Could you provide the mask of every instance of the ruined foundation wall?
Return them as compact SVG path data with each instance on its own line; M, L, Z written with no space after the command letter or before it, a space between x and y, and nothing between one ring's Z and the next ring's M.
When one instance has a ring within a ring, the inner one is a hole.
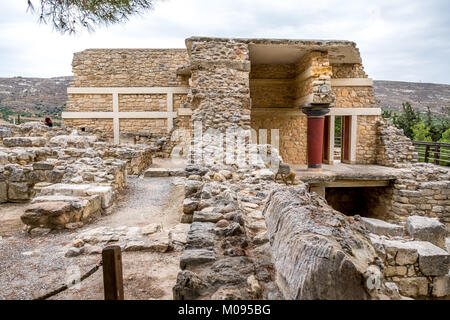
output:
M417 154L410 139L404 135L403 130L397 128L387 120L380 117L377 120L377 150L376 152L377 156L376 160L378 164L386 166L398 166L398 165L417 161Z

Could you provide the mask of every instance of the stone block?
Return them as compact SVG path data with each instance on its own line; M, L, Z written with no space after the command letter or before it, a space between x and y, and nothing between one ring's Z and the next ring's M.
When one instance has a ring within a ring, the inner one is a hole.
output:
M388 223L382 220L370 218L362 217L360 220L367 229L371 232L380 235L401 236L405 233L403 227L395 224Z
M400 294L405 296L417 298L418 297L424 297L428 295L428 291L429 283L426 277L416 277L402 278L394 277L393 280L397 285L399 289Z
M432 243L440 248L445 249L445 240L447 235L447 231L445 225L440 222L437 218L431 218L420 216L409 216L406 221L406 229L409 235L416 240L427 241Z
M29 191L29 187L27 182L9 182L8 187L8 197L9 201L24 201L29 199L30 198Z
M0 181L0 203L3 203L8 201L8 190L7 185L5 181Z
M189 267L211 262L216 261L216 252L211 248L206 249L186 249L180 258L180 268L183 270Z
M449 297L450 295L450 273L448 274L443 276L437 277L434 278L433 283L432 296L440 298L445 297Z
M429 276L440 276L448 274L450 260L448 252L434 245L429 242L419 241L413 241L412 243L417 247L417 251L419 255L419 266L420 270L424 275Z

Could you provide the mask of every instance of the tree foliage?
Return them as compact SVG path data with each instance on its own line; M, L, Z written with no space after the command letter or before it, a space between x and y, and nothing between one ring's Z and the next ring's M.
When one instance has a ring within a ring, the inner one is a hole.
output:
M394 114L393 118L393 122L395 126L401 129L403 129L405 135L413 140L413 136L412 127L415 125L420 122L420 116L414 110L409 102L404 102L402 105L402 112L398 115L399 114Z
M432 141L432 139L430 133L430 128L425 125L425 124L421 122L416 124L411 128L411 130L413 134L413 140L416 141Z
M51 23L56 30L62 33L67 33L71 34L77 32L81 29L86 29L92 32L96 26L113 24L125 21L131 16L153 9L155 0L27 0L28 8L31 12L37 13L41 22L46 23Z

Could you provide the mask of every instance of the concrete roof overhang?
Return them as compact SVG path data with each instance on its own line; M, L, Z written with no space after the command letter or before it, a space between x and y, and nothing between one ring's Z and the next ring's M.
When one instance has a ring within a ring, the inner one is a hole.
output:
M227 41L248 44L250 60L252 63L265 64L282 64L295 63L305 54L312 51L323 51L329 54L330 63L361 63L361 59L359 51L354 42L342 40L306 40L284 39L257 39L235 38L194 37L186 39L186 44L189 55L194 41L201 41L222 42Z

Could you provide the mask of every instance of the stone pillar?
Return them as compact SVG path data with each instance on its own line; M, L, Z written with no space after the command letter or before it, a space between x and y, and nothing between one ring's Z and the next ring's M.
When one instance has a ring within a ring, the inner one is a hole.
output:
M308 164L308 170L320 171L322 167L323 150L324 128L324 116L329 112L329 108L330 104L308 104L300 107L303 113L307 115L307 142Z

